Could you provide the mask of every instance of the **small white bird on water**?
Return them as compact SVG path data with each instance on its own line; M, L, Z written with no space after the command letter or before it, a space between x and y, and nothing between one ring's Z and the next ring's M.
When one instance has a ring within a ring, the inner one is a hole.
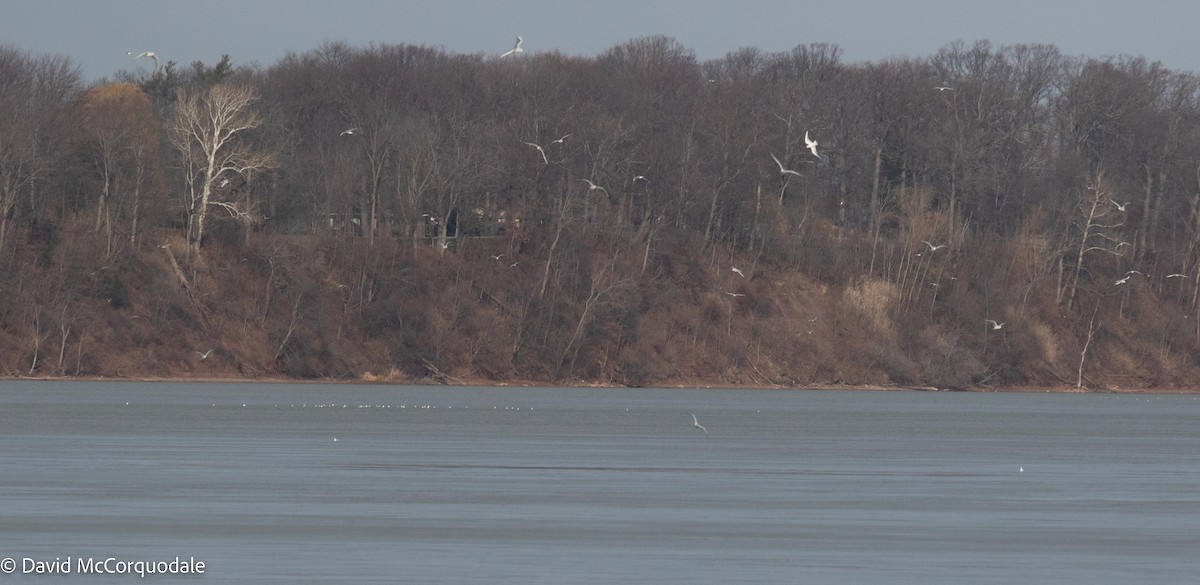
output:
M693 427L701 430L704 432L706 439L709 437L707 430L704 426L699 423L697 417L693 413L689 413L693 419Z
M517 53L521 53L524 51L521 47L523 40L521 36L517 34L516 39L516 43L512 49L500 55L500 57L505 57Z
M781 162L773 153L769 153L778 166L780 170L781 175L791 174L799 177L802 176L800 173L790 169L785 168Z
M817 151L818 142L810 139L808 131L806 131L804 139L806 146L812 153L812 154L818 158L821 158Z
M997 330L1002 329L1005 323L999 323L993 320L989 319L985 319L985 322L991 325L991 330Z

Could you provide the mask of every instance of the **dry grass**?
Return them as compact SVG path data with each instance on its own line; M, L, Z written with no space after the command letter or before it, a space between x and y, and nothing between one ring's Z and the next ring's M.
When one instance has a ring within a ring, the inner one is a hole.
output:
M864 277L844 290L842 297L844 305L862 319L870 332L885 341L893 343L897 340L897 327L893 316L898 304L899 292L894 284L883 280L869 277Z
M1037 257L1049 244L1031 231L1011 245L964 239L960 245L988 247L989 254L951 255L912 269L940 283L908 305L893 273L874 277L860 274L864 257L843 249L837 259L787 252L776 262L729 247L704 249L680 234L660 239L643 274L644 243L578 230L557 250L545 298L538 295L547 249L502 242L441 251L411 242L340 237L231 237L215 241L189 263L177 231L149 233L145 245L107 257L85 229L59 246L23 245L11 259L37 266L23 279L1 274L0 373L55 375L198 377L293 377L402 382L454 379L656 385L690 381L730 385L895 384L952 387L1060 384L1075 371L1082 342L1079 315L1062 315L1051 287L1026 283L1046 280ZM1156 288L1146 285L1127 297L1087 297L1086 308L1099 304L1102 321L1087 368L1089 382L1112 387L1189 386L1200 374L1200 349L1192 322L1184 319L1179 294L1159 297ZM919 222L907 237L937 237L947 225L941 215L907 209ZM170 245L193 289L181 289L162 244ZM819 243L825 253L858 244L850 238ZM905 248L891 240L889 261L899 267ZM984 317L1007 322L1003 332L985 331ZM745 280L729 272L730 262L749 270ZM598 298L596 289L620 283ZM205 361L195 352L215 349ZM512 254L501 263L490 256ZM773 236L783 246L786 233Z

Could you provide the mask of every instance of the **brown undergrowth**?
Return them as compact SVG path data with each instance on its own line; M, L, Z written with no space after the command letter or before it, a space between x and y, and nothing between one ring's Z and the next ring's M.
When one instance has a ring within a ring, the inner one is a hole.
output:
M685 237L663 238L646 253L645 242L579 228L553 254L518 235L459 241L444 249L425 241L334 236L216 235L198 257L189 257L175 232L162 230L113 254L105 253L88 232L63 226L52 246L25 232L0 281L0 367L7 376L329 380L393 382L799 387L841 385L959 389L1076 387L1091 317L1093 341L1082 367L1082 389L1193 388L1200 372L1196 326L1172 291L1158 292L1151 286L1083 297L1080 310L1068 315L1055 301L1053 283L1043 280L1030 289L993 282L982 269L965 267L915 296L887 273L846 277L818 276L829 268L806 270L803 260L756 258L727 247L707 248ZM995 330L984 319L1005 323Z

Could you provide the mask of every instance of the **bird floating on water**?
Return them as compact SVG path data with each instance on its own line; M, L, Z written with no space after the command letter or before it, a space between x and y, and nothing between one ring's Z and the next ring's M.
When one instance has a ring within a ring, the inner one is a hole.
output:
M522 53L523 49L521 47L523 40L521 36L517 34L515 44L513 48L506 52L500 55L500 57L505 57L511 55L511 54Z

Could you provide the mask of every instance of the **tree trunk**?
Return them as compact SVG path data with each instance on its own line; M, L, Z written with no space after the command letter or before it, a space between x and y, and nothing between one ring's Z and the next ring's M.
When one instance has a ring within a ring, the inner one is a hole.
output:
M564 222L561 216L556 226L555 235L549 249L545 265L543 271L542 281L539 291L539 298L543 298L548 283L548 279L556 248L559 242Z
M872 245L872 249L869 267L868 274L873 275L877 252L879 243L880 223L879 204L878 199L881 168L881 157L882 147L877 147L875 152L873 176L872 177L872 186L870 196L870 214Z
M1083 388L1083 373L1087 354L1090 344L1093 339L1095 333L1099 326L1094 326L1096 312L1098 312L1099 304L1098 302L1089 321L1085 343L1082 349L1080 358L1076 388Z

